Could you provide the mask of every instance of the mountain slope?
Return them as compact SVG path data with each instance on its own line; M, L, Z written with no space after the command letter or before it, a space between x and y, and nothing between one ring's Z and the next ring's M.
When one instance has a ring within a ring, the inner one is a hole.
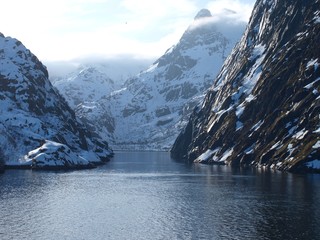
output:
M47 69L22 43L15 39L0 34L0 100L1 104L0 111L0 139L1 143L0 152L0 159L8 166L48 169L58 169L91 167L98 163L105 161L112 155L112 151L108 147L107 142L102 141L98 136L86 130L83 124L78 121L74 113L63 98L55 90L48 79Z
M185 32L178 43L170 49L152 65L145 71L142 72L137 76L128 80L123 89L116 91L108 98L111 103L109 112L115 120L114 137L114 143L117 148L126 149L139 149L166 150L170 148L179 132L185 124L190 111L203 97L204 91L212 84L212 80L218 72L226 56L231 50L242 33L241 26L237 26L238 32L227 35L224 35L212 16L209 10L203 9L198 13L193 22ZM232 28L228 24L224 28Z
M319 1L294 1L284 0L274 1L258 0L255 6L248 27L241 41L235 48L226 61L219 75L207 94L201 106L194 109L187 126L179 135L171 151L173 158L210 163L225 163L234 165L243 164L250 164L292 171L318 171L320 159L320 117L319 113L320 99L320 71L319 67L320 59L320 20Z
M80 118L92 132L98 133L102 139L109 140L113 139L113 134L115 126L115 120L109 111L109 105L112 104L107 97L113 92L121 88L126 79L138 73L140 68L145 65L144 61L135 61L131 60L128 62L123 62L123 63L115 61L110 63L106 62L97 62L87 63L80 66L77 69L66 76L56 78L54 77L50 79L54 85L64 97L75 112L78 118Z
M53 82L54 86L61 92L71 107L75 112L77 117L85 123L87 128L91 131L99 134L100 138L108 140L113 138L111 133L114 128L114 119L108 115L107 108L109 102L105 101L106 96L110 95L119 86L118 83L109 77L109 71L108 67L101 64L87 64L79 67L79 69L68 76L60 79Z
M223 62L244 31L245 23L236 25L226 20L222 29L210 12L204 8L198 13L193 22L185 32L178 43L169 50L146 70L134 77L128 79L121 88L114 87L115 91L110 93L109 89L112 84L108 86L96 85L99 80L94 76L86 78L78 74L76 79L78 83L65 79L54 83L59 90L74 107L77 115L91 128L98 132L102 138L108 139L114 148L121 149L168 150L181 129L186 123L191 109L202 99L207 88L211 85L214 78L220 69ZM94 88L90 89L90 85L82 89L76 87L85 83L89 78ZM226 18L230 17L231 12L226 11ZM73 92L69 89L77 89ZM97 90L95 85L100 86Z

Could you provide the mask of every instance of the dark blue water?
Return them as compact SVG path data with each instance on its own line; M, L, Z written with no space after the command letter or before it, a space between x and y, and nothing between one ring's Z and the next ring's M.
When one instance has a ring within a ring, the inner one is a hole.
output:
M167 153L144 153L118 153L110 163L97 169L71 172L42 172L22 170L9 170L0 176L0 239L86 239L195 239L320 239L320 175L297 175L253 169L235 169L225 166L187 165L172 161Z

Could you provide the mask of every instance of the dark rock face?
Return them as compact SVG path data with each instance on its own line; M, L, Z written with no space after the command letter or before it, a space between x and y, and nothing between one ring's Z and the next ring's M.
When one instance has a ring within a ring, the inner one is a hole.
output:
M3 173L5 169L5 165L3 152L0 150L0 173Z
M53 170L56 167L74 168L83 167L98 163L108 159L112 154L112 150L110 150L107 143L103 141L85 128L83 124L76 118L75 114L64 99L53 87L49 81L46 67L27 49L18 40L0 35L0 134L0 139L1 143L0 150L0 160L9 166L21 167L32 166L41 166L43 169L48 163ZM38 152L34 149L39 149L46 144L48 139L52 143L50 146L61 146L61 148L55 148L49 147L49 151L45 154L39 150ZM65 154L64 149L68 149L70 157L63 160L54 157L57 152ZM45 159L51 159L50 163Z
M320 38L320 1L296 1L282 0L274 2L261 0L256 3L247 29L241 41L235 48L225 63L214 84L210 89L201 106L195 108L187 126L176 140L171 152L174 158L210 163L219 163L223 162L231 165L250 164L276 168L282 170L301 172L308 171L319 171L320 155L320 93L320 50L319 46Z
M197 15L196 15L194 19L196 20L202 18L208 17L212 17L212 16L211 12L207 9L203 9L199 11Z

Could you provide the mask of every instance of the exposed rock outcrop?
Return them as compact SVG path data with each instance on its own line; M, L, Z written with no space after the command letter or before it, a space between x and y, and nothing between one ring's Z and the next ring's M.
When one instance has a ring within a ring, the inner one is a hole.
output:
M82 123L78 121L73 110L68 105L64 98L57 92L48 79L47 69L22 43L15 39L0 34L0 130L0 161L2 161L9 167L39 168L44 169L48 166L51 169L64 167L65 169L90 167L108 160L112 154L112 150L108 147L108 143L104 141L86 129Z
M201 106L195 108L186 127L178 137L171 151L172 156L177 159L207 163L224 163L233 165L250 164L295 172L314 171L319 171L320 167L320 93L320 50L319 46L320 38L320 1L296 1L284 0L274 1L258 0L254 8L249 24L241 41L235 48L225 62L223 68L207 94Z

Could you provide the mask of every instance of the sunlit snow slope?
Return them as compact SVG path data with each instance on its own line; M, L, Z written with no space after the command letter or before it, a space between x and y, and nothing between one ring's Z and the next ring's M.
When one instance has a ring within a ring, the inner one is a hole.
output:
M0 140L1 144L0 149L0 161L8 166L48 169L62 169L91 167L98 163L105 161L112 155L112 151L108 147L107 142L101 140L99 136L86 130L83 124L78 121L73 110L69 107L67 103L58 93L53 87L48 79L47 69L22 43L15 39L0 34Z

